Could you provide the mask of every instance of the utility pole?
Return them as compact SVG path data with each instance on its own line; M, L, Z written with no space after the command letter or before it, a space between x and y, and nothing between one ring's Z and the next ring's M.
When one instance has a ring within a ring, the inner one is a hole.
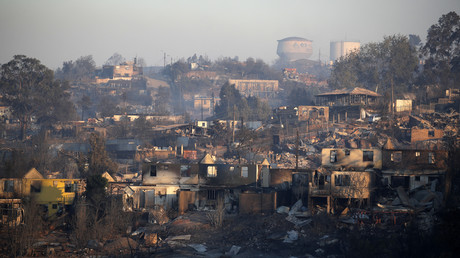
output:
M214 108L215 99L214 92L212 92L212 102L210 103L211 107L211 115L214 116L214 112L215 106Z
M392 90L391 101L391 108L392 116L394 119L394 86L393 79L391 79L391 86Z
M201 96L201 119L203 122L203 99Z
M234 103L233 112L233 121L232 125L233 123L232 134L232 141L234 144L235 138L235 118L236 106Z
M298 172L298 164L299 148L299 140L300 142L299 132L297 128L296 143L296 172Z
M164 69L166 66L166 54L164 51Z

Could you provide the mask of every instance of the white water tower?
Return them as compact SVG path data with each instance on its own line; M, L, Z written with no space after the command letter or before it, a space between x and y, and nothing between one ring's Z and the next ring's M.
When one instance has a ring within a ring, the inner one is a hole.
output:
M347 55L354 51L359 51L360 47L360 42L354 41L333 41L331 42L330 43L330 57L331 61L335 61L339 59L339 58Z

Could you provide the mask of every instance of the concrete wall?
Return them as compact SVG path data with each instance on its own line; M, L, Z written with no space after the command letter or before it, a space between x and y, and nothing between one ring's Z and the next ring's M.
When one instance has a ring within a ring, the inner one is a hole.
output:
M251 96L255 96L263 98L272 97L275 92L278 92L278 86L279 82L276 80L229 80L229 84L234 85L237 90L246 97Z
M332 169L337 168L337 169L342 167L349 168L353 168L357 170L361 169L370 168L382 169L382 154L381 150L377 149L342 149L326 148L322 150L322 163L321 161L322 166L332 168ZM372 160L366 159L365 154L366 153L372 154L371 157ZM336 157L332 163L331 161L331 155L334 151Z
M270 187L274 187L282 184L287 182L290 186L292 183L292 170L290 169L270 169L270 178L269 185Z
M126 187L123 196L124 211L129 211L141 209L146 209L153 208L157 206L162 206L166 210L175 207L177 203L178 199L179 185L163 185L159 186L130 186Z
M192 177L198 173L198 165L196 164L180 165L182 164L157 163L145 163L142 169L143 173L142 184L145 185L162 185L160 184L169 185L179 185L182 178L187 178ZM156 169L156 175L151 171Z
M237 186L248 185L254 183L258 180L258 169L257 165L251 164L231 165L233 164L211 164L207 165L201 164L200 171L200 176L206 179L206 185L221 186ZM217 170L217 175L214 177L209 177L207 174L207 167L214 166ZM248 174L247 178L242 175L243 167L247 167Z
M396 100L395 111L398 112L408 112L412 111L412 100L408 100L398 99Z
M439 129L424 129L412 128L411 131L411 142L415 142L420 141L438 139L442 139L442 138L444 134L443 130Z
M272 213L277 207L276 192L269 193L241 193L239 196L239 214L247 214L268 213Z
M418 171L427 170L443 170L447 169L447 163L448 151L421 150L382 150L382 158L383 164L382 168L386 170L400 170L407 171L411 170L416 174L418 169Z
M331 193L333 197L338 198L361 198L365 199L370 197L372 187L374 182L372 172L366 172L344 171L333 171L331 177Z
M329 121L329 107L327 106L298 106L298 117L299 121L316 120L326 121L325 122Z

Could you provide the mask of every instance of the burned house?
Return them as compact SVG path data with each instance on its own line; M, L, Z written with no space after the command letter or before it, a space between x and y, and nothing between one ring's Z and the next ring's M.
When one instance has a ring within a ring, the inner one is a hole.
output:
M313 207L314 203L318 201L327 201L328 212L332 212L334 201L339 199L358 200L361 202L366 200L369 206L371 201L375 182L375 171L382 169L382 152L378 149L350 149L326 148L322 150L322 157L321 168L313 172L311 176L311 180L309 184L309 207Z
M298 106L298 121L306 123L307 127L307 131L311 131L318 130L328 127L327 123L329 122L329 107L327 106Z
M298 117L299 121L307 121L312 124L318 121L320 122L329 121L329 107L327 106L298 106Z
M178 197L181 186L192 185L198 184L197 178L198 178L197 174L198 165L165 163L152 163L143 163L142 172L142 185L134 186L130 185L125 188L123 196L124 210L139 210L160 207L169 208L177 206Z
M240 211L249 213L262 211L272 211L276 209L276 192L262 193L261 183L261 176L265 175L266 180L270 181L269 170L269 162L265 160L259 164L228 164L216 162L213 156L206 154L200 162L192 164L164 163L144 163L143 168L143 174L142 185L136 186L126 186L123 196L125 210L138 210L162 207L166 209L178 207L180 214L190 209L215 209L219 202L224 204L227 211ZM255 195L262 195L266 197L262 202L260 198L255 206L252 201ZM265 185L270 186L271 182L267 181Z
M136 154L139 145L141 145L141 141L137 139L115 139L111 140L107 140L105 146L106 144L106 150L113 159L121 163L128 164L126 163L130 163L132 164Z
M22 178L0 178L0 210L2 214L1 222L14 221L19 222L22 217L23 203L24 199L33 197L36 202L41 206L45 216L49 217L58 215L67 210L72 206L77 196L83 193L83 181L80 179L45 179L37 170L33 168L26 173Z
M353 119L364 119L366 114L366 109L371 109L377 105L382 96L378 93L362 88L356 87L352 89L345 89L337 90L330 92L316 95L316 105L330 106L330 117L332 121L345 121L350 118Z
M420 142L418 141L434 140L438 140L442 139L444 135L444 131L441 129L437 129L433 128L427 129L413 127L410 131L411 139L411 143Z
M393 188L401 186L408 190L412 190L421 186L426 185L430 186L435 180L438 185L442 182L447 169L447 164L448 152L443 150L420 150L393 149L389 150L383 150L382 155L382 169L383 185L389 185Z
M197 178L198 185L189 185L188 189L181 187L179 206L179 211L184 212L189 206L193 206L197 208L216 207L219 201L224 201L227 210L236 210L238 206L241 194L250 189L257 186L260 175L262 169L268 167L264 164L227 164L217 163L213 156L207 154L199 163Z

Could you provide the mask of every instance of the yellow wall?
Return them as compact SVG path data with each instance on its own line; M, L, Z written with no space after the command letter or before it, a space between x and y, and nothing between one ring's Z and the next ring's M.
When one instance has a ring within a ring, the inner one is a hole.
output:
M78 191L81 186L81 179L26 179L0 179L0 198L6 199L16 197L21 198L30 196L34 196L39 205L48 205L48 215L52 215L58 211L59 207L63 207L65 205L72 205L76 196L76 191ZM14 180L14 193L9 193L5 192L4 185L4 181L8 180ZM66 183L72 185L66 193L65 189ZM35 187L38 191L30 190Z
M339 171L333 171L331 177L332 182L331 191L332 195L337 198L369 198L371 190L372 182L372 177L371 172L361 172ZM348 176L350 181L348 185L340 185L336 180L338 176Z
M322 151L322 166L333 168L348 167L346 168L364 169L370 167L378 169L382 169L382 151L379 149L355 149L343 148L345 149L337 148L324 148ZM373 151L373 161L363 161L363 151ZM331 163L331 151L335 151L336 155L336 161Z

